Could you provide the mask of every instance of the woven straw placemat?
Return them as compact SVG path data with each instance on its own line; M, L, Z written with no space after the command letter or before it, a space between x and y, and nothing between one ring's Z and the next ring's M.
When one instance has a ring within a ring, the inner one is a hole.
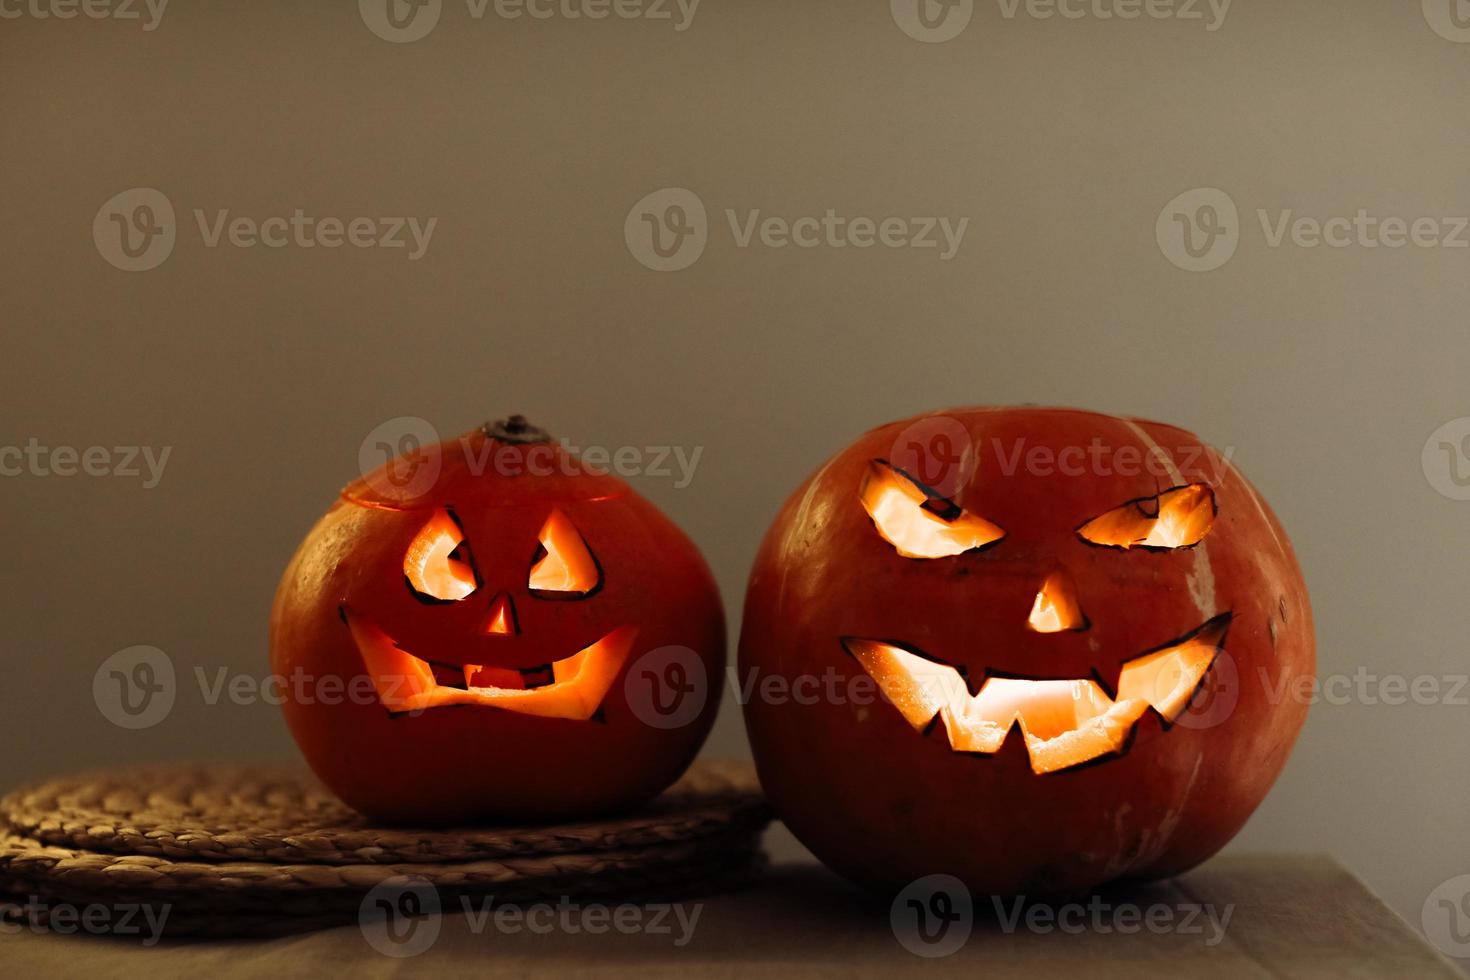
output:
M62 777L15 791L0 800L0 816L12 832L44 843L119 854L157 856L196 861L258 861L324 863L424 863L637 848L761 827L770 818L749 763L730 761L698 762L668 791L633 814L615 818L551 826L485 827L454 830L407 830L373 827L300 768L252 766L150 766Z
M447 903L461 896L492 896L501 904L554 900L647 901L691 897L729 887L756 874L764 863L758 842L770 815L747 764L699 763L674 788L635 813L606 821L557 826L414 831L373 827L334 799L303 769L226 766L155 766L59 779L15 792L0 802L0 812L11 824L0 837L0 915L37 917L36 905L167 905L169 935L245 935L290 932L353 921L373 887L407 878L432 885Z

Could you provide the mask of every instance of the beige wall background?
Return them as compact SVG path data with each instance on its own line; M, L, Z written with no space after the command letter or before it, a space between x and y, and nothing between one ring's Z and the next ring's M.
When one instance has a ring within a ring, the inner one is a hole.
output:
M672 19L509 19L448 0L421 40L392 44L371 31L355 5L173 0L158 20L47 18L7 0L0 24L0 212L4 217L0 444L170 448L162 479L22 473L0 479L0 521L10 558L0 608L7 673L0 785L75 767L188 756L293 755L275 706L209 702L195 675L264 678L267 604L298 538L357 470L359 447L374 427L402 415L425 418L446 436L516 410L583 446L676 446L703 452L689 487L655 475L633 480L703 545L736 623L748 564L781 499L822 460L872 424L958 403L1055 402L1171 420L1227 447L1282 516L1306 570L1318 619L1320 670L1348 694L1317 703L1287 773L1233 847L1334 852L1418 926L1426 898L1446 879L1469 872L1467 746L1465 589L1470 510L1451 464L1465 467L1470 249L1445 245L1273 245L1259 217L1444 218L1470 213L1465 105L1470 49L1436 3L1238 3L1190 18L1043 18L998 1L974 3L967 26L944 44L914 40L884 3L703 1L684 31ZM724 211L740 215L969 218L957 255L921 248L739 247ZM427 253L411 261L408 249L209 246L194 218L291 216L438 218ZM93 703L92 675L111 653L141 643L165 650L179 669L179 696L165 720L139 732L114 727ZM669 186L692 190L708 212L708 243L696 262L675 273L646 269L625 243L625 218L643 196ZM176 211L174 250L150 272L122 272L103 258L92 225L107 200L134 187L159 191ZM1181 245L1155 229L1170 199L1193 188L1217 188L1239 209L1200 273L1175 267ZM1440 684L1428 703L1386 704L1377 680L1425 676ZM744 752L740 715L730 702L708 750Z

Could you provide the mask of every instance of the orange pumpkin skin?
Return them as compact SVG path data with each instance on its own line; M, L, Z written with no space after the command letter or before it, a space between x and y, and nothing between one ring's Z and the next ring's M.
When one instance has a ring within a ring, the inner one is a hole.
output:
M1180 873L1213 855L1240 829L1280 772L1306 716L1306 703L1291 693L1314 671L1314 635L1307 593L1293 552L1273 512L1228 459L1177 427L1074 410L1024 407L960 409L893 423L867 433L824 465L788 499L763 541L749 579L739 651L745 717L762 785L786 825L827 865L862 884L890 890L927 874L952 873L980 894L1072 894L1118 878L1156 878ZM1011 730L995 754L954 751L939 720L919 732L880 694L840 637L884 637L961 668L975 682L991 675L1038 679L1103 678L1115 686L1121 665L1223 613L1231 613L1223 647L1193 696L1192 709L1169 725L1152 709L1141 717L1124 749L1074 768L1034 773L1021 730ZM934 559L903 557L878 533L858 494L871 460L890 459L929 418L966 434L974 465L946 494L956 503L1005 529L1005 538L980 550ZM1219 512L1199 544L1173 550L1103 547L1080 539L1079 526L1123 503L1194 482L1210 486ZM1089 626L1081 630L1037 633L1026 625L1041 582L1059 568L1070 575ZM1094 447L1121 465L1119 450L1152 454L1163 474L1082 463L1071 447ZM822 680L820 697L762 696L762 681L793 693L801 676ZM1071 460L1067 474L1043 463Z
M384 492L386 468L351 484L302 542L279 584L271 617L271 667L285 682L283 708L290 730L317 776L350 806L379 821L439 825L501 820L542 821L572 819L624 808L648 799L676 780L694 758L715 717L724 662L725 626L717 586L696 546L661 512L617 477L588 470L556 443L503 441L479 430L417 453L413 460L433 459L439 475L430 488L409 500ZM470 664L507 675L564 659L610 634L636 632L592 718L546 717L484 704L447 704L394 713L384 705L350 623L369 624L403 649L444 669ZM703 703L689 723L667 728L646 724L623 685L644 654L673 644L687 649L704 673ZM453 513L473 556L479 587L458 602L426 602L406 581L405 554L430 517L444 508ZM532 595L527 576L541 549L537 534L556 510L572 524L599 565L601 580L592 594L568 600ZM513 605L514 632L486 633L487 616L503 596Z

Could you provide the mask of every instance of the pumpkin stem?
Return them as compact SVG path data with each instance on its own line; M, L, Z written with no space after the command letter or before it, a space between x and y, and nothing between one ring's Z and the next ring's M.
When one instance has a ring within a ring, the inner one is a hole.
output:
M489 438L509 444L526 444L552 441L552 437L544 430L532 424L522 415L516 414L502 420L486 423L480 430Z

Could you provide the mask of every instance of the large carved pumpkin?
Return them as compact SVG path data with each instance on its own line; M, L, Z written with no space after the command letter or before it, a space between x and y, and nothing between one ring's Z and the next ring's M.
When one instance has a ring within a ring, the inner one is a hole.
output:
M1238 831L1281 771L1307 711L1290 693L1314 668L1314 638L1306 589L1288 540L1266 503L1229 459L1175 426L1073 410L1030 408L966 408L873 429L828 462L789 498L762 544L749 581L740 646L746 719L762 783L784 821L824 862L858 881L891 888L931 873L951 873L982 893L1068 892L1120 877L1159 877L1183 871L1214 853Z
M487 819L545 820L578 817L633 804L655 794L678 777L696 753L714 718L724 660L724 621L716 586L698 550L674 524L621 480L588 469L542 433L518 419L402 456L350 486L307 536L279 583L271 624L272 668L285 679L285 719L312 768L348 804L380 820L439 824ZM674 665L704 674L701 687L647 693L628 681L630 670L651 652L655 671ZM672 710L664 701L686 695L702 699L670 725L649 712ZM400 492L425 473L429 484Z

